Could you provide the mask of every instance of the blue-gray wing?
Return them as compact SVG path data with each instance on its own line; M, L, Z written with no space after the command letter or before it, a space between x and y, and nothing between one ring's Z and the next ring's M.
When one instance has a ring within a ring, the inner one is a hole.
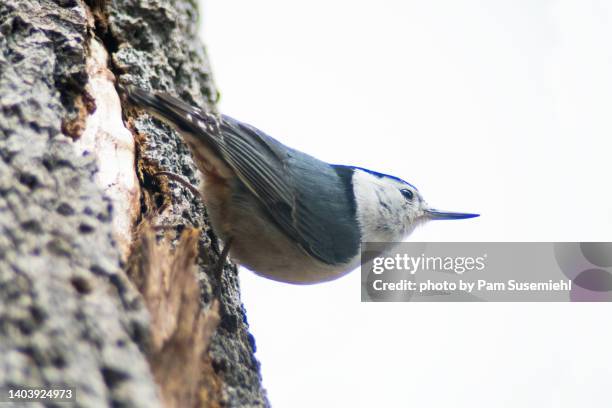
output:
M355 207L350 179L351 175L315 158L285 146L256 128L223 115L220 126L221 136L218 143L219 150L244 184L260 201L267 210L268 214L282 231L311 255L328 264L338 264L348 262L359 251L360 237L358 227L355 221Z
M270 218L289 239L295 242L312 256L327 264L342 264L348 262L358 253L360 245L360 234L355 215L355 203L352 190L352 171L349 167L332 166L315 158L285 146L256 128L226 116L219 118L196 107L187 104L169 94L148 92L137 88L127 88L128 96L131 101L146 108L213 149L235 172L242 183L260 202Z

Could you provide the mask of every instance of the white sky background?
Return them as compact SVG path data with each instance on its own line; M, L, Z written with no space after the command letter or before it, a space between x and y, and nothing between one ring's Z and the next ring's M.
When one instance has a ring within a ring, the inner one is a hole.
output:
M611 143L612 81L612 2L583 0L535 1L339 1L203 0L202 32L221 94L221 111L258 127L284 143L333 163L358 165L401 177L417 186L430 204L443 209L482 213L479 219L428 223L408 238L413 241L612 241ZM242 294L262 365L263 379L273 407L584 407L609 407L612 372L612 304L398 304L360 303L358 272L331 283L304 287L275 283L241 270Z

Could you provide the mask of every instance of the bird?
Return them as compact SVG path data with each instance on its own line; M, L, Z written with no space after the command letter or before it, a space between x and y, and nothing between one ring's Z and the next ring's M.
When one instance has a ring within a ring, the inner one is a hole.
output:
M222 114L218 115L187 103L165 92L147 91L135 86L122 86L130 102L175 129L190 149L196 165L204 177L198 190L207 209L213 230L224 242L232 260L261 276L277 281L295 284L313 284L336 279L359 267L361 248L368 242L383 242L392 247L406 238L418 225L430 220L474 218L480 214L442 211L430 207L415 186L397 177L355 166L331 164L283 144L255 127Z

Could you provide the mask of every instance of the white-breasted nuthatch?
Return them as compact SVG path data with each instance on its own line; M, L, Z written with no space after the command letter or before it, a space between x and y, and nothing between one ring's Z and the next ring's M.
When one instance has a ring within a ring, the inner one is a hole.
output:
M202 197L206 205L214 231L226 242L231 240L230 257L258 274L277 281L302 284L322 282L338 278L359 265L361 244L365 242L397 242L402 240L421 222L433 219L463 219L479 216L475 214L440 211L430 208L415 187L399 178L354 166L332 165L284 145L256 128L224 115L218 117L164 93L153 93L129 87L127 96L134 103L175 128L191 149L196 165L203 174Z

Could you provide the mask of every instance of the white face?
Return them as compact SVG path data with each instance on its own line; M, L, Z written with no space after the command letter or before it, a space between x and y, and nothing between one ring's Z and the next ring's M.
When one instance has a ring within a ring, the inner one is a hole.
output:
M357 205L357 214L361 229L363 242L385 242L400 241L410 234L419 223L426 220L425 211L427 205L420 195L416 188L398 179L372 174L358 169L354 173L353 182Z

